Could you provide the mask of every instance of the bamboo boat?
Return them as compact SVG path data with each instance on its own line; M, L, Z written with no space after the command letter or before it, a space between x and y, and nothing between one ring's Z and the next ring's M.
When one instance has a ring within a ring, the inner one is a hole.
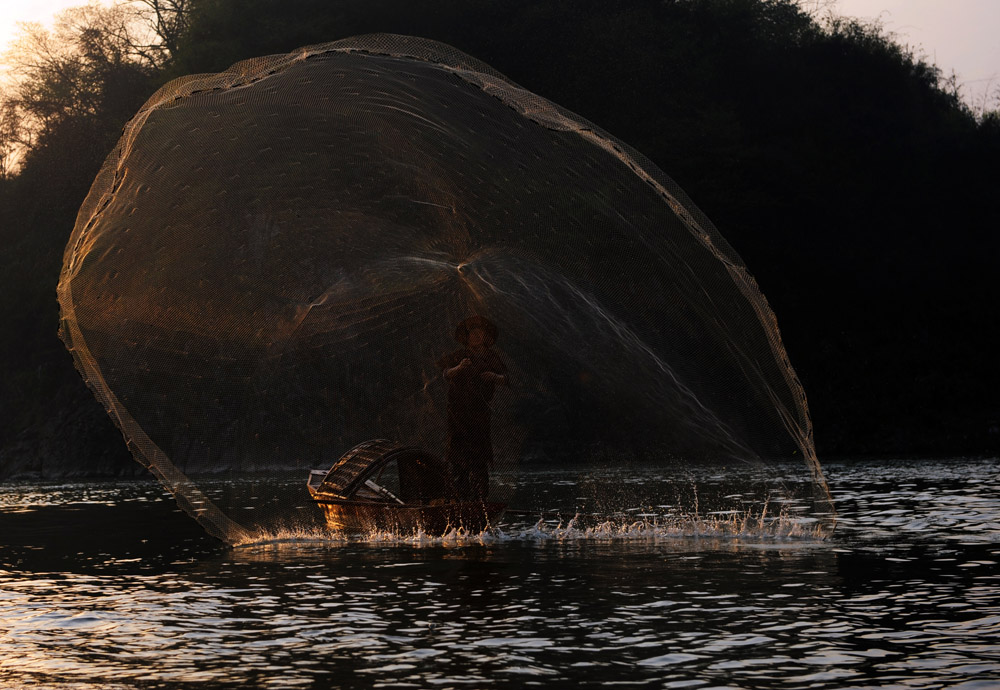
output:
M311 470L306 484L314 501L323 510L328 528L334 532L367 533L378 531L406 534L421 532L431 535L442 535L456 527L471 532L480 532L495 522L505 510L505 503L463 500L453 494L450 475L442 461L419 448L381 439L376 439L359 444L347 452L329 470Z

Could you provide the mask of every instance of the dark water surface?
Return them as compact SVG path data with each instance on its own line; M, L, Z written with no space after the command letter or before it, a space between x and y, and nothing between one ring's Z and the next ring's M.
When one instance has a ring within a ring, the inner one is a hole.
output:
M500 533L444 541L290 542L227 548L209 537L153 482L0 485L0 686L73 688L288 687L481 688L485 687L812 688L1000 688L1000 459L943 461L904 460L829 464L825 467L841 517L836 533L826 541L761 535L679 534L649 528L598 534L553 525L507 524Z

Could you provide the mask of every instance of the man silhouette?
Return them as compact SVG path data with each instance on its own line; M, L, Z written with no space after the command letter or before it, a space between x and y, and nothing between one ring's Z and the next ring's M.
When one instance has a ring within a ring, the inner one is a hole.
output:
M493 458L490 420L492 399L497 385L509 385L504 364L499 355L491 349L497 338L497 327L485 317L473 316L462 321L455 330L455 339L464 347L441 358L437 364L448 384L448 435L445 459L451 471L458 500L467 501L485 501L489 491L489 471Z

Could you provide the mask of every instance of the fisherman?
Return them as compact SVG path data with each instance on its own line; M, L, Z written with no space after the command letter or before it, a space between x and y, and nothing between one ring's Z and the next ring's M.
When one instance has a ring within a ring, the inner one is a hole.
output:
M445 459L451 471L458 500L465 501L485 501L489 491L489 472L493 459L490 420L492 399L497 385L509 386L506 368L500 356L491 349L498 336L497 326L483 316L473 316L464 320L457 326L454 337L464 347L441 358L437 363L448 385L447 419L449 424Z

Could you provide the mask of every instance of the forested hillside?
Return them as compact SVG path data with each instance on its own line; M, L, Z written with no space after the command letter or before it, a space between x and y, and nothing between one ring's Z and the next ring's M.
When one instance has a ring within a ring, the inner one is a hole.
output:
M29 31L7 61L14 80L3 90L0 117L0 477L135 473L143 470L130 459L119 434L84 385L59 339L55 288L66 242L89 184L129 118L160 85L179 75L222 70L237 60L369 32L405 33L446 42L492 65L519 84L586 117L640 150L680 184L741 254L776 312L788 352L809 396L821 459L832 455L953 455L995 453L1000 449L1000 404L996 395L1000 250L1000 207L996 202L1000 145L1000 114L973 114L944 75L873 26L808 15L792 0L436 0L146 0L110 10L93 6L68 14L56 32Z

